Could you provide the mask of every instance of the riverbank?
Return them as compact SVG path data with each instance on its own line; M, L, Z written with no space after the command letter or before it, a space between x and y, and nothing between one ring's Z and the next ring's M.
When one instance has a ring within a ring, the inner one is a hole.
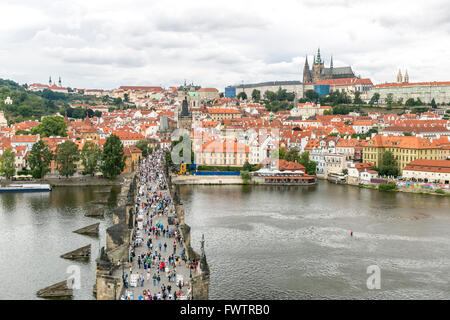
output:
M409 193L420 194L435 195L439 196L450 197L450 191L444 191L444 193L438 193L434 190L423 189L407 188L398 188L394 190L384 191L387 192L396 192ZM376 190L379 190L377 186L375 185L367 185L359 184L361 185L346 184L350 186L355 186L361 188Z
M243 179L239 176L195 176L197 175L181 176L171 175L171 180L173 184L178 185L240 185L244 184Z
M7 179L0 180L0 184L4 185L17 184L49 184L53 187L58 187L81 186L119 186L123 185L126 181L130 179L131 173L126 175L122 175L113 180L106 179L106 178L87 176L65 178L63 177L54 177L42 179L34 179L26 181L19 181L5 180Z

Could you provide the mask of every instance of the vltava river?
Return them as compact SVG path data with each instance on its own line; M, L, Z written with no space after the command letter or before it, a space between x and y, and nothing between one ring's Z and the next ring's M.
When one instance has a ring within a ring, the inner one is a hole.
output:
M199 252L201 235L205 235L205 249L211 271L210 299L419 299L450 299L450 197L397 193L389 193L349 186L335 185L322 181L317 186L307 187L243 186L181 186L181 198L185 205L186 221L191 227L193 247ZM367 267L377 265L381 272L381 289L372 291L367 288Z
M70 274L66 273L69 266L76 266L80 267L81 285L80 290L74 290L74 299L94 299L92 291L95 280L95 260L98 256L99 242L105 246L105 229L112 224L111 216L105 211L105 219L100 220L83 216L88 211L102 206L98 204L94 204L90 201L108 199L112 207L119 189L114 186L110 195L100 192L111 187L56 187L50 192L28 193L0 193L0 299L38 299L35 294L38 290L53 284L67 279ZM60 258L60 255L91 243L91 258L89 262L76 262ZM72 231L100 221L100 238L91 237L74 233Z

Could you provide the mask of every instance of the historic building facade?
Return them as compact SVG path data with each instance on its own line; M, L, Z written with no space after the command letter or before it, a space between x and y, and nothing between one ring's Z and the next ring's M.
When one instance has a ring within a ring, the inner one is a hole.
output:
M334 79L353 78L357 78L350 66L344 67L333 67L333 57L331 57L330 66L329 68L326 68L321 56L319 47L317 54L314 58L312 69L310 69L307 57L306 58L303 73L303 84L313 83L325 80Z

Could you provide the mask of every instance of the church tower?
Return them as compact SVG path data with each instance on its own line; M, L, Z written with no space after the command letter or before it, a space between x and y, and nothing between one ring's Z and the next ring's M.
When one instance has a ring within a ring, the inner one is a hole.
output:
M307 55L306 58L303 73L303 83L311 83L312 81L311 72L309 67Z
M321 81L322 80L321 77L322 70L324 69L324 63L320 55L320 48L318 48L317 57L316 55L315 60L313 65L312 78L313 82Z
M397 76L397 83L402 83L403 82L402 78L402 74L400 69Z
M49 78L49 86L53 86L52 85L51 75Z
M62 87L62 83L61 78L60 76L59 79L58 83L59 87Z
M404 78L404 83L409 83L409 76L407 70L406 71Z

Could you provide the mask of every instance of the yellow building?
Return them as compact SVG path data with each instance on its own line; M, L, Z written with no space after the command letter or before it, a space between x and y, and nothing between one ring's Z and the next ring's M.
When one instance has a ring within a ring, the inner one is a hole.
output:
M133 145L131 146L124 147L124 152L126 157L126 161L124 170L123 170L122 174L131 173L136 170L139 164L139 162L142 158L142 151L138 148Z
M241 112L235 109L229 108L209 108L207 111L212 120L216 121L220 121L226 119L232 119L241 118L242 116Z
M398 168L401 174L406 164L418 159L441 160L441 154L440 145L433 140L412 136L386 136L378 135L365 143L363 147L363 162L369 162L374 163L376 167L379 167L383 154L387 151L391 151L397 161Z
M196 152L195 157L198 165L217 166L231 166L242 167L249 159L249 153L250 155L249 147L243 144L232 141L226 142L212 140L202 145L201 149Z

